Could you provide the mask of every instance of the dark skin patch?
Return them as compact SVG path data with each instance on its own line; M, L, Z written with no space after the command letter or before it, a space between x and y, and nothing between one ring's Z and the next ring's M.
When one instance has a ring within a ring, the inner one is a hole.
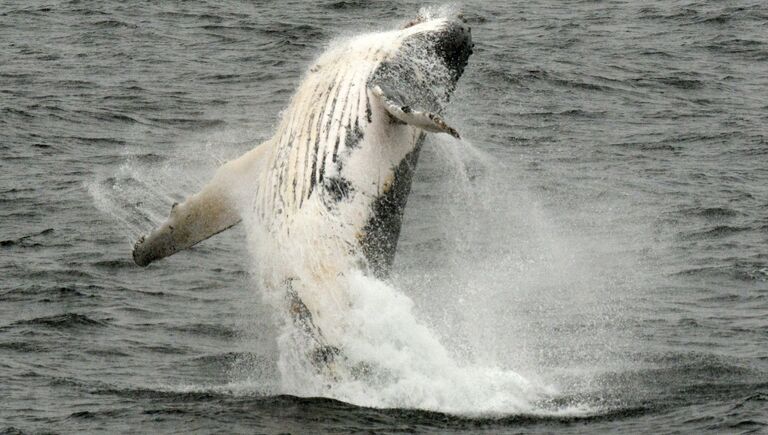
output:
M406 123L396 118L389 113L387 112L388 119L390 124L393 125L406 125Z
M334 146L334 148L332 156L332 162L336 163L338 156L338 151L341 139L340 137L337 137Z
M311 312L301 300L293 287L293 279L288 279L286 283L288 308L294 325L297 329L309 342L311 349L307 351L305 355L318 374L324 375L334 380L339 380L335 367L342 365L346 366L353 378L358 379L370 378L372 376L385 374L379 368L365 362L354 362L349 360L338 346L329 345L321 330L314 323Z
M282 201L281 189L275 189L274 191L273 198L273 202L276 203L279 197ZM277 185L279 186L283 185L283 175L282 171L281 171L279 176Z
M360 147L364 134L360 127L356 122L353 129L348 129L346 134L345 141L345 147L350 150L355 149Z
M316 184L316 179L317 159L315 159L312 164L311 174L310 179L310 184L307 197L309 198L311 195L313 191ZM315 154L316 156L317 152L318 147L316 143L315 148Z
M344 148L342 151L348 154L355 149L360 148L364 135L362 130L356 120L354 127L355 128L347 129L344 141ZM335 154L333 159L337 173L341 173L344 165L343 153L340 157Z
M293 287L293 280L291 279L285 281L287 291L287 301L290 315L296 328L304 334L313 343L313 349L306 354L319 373L327 373L333 375L329 371L330 367L341 355L340 348L326 344L326 340L319 328L315 325L309 310L299 297Z
M324 153L321 159L321 165L319 170L318 183L322 184L324 180L325 164L325 155Z
M364 235L360 242L362 250L371 271L377 278L386 278L392 266L402 223L402 219L408 196L411 190L412 180L424 138L423 133L415 147L400 163L395 169L392 183L375 201L372 205L372 213L369 221L362 231Z
M330 131L331 124L333 121L333 116L329 116L325 124L324 132L325 131ZM334 97L331 108L329 112L331 114L333 114L337 100L335 96Z
M334 202L339 202L346 198L348 198L350 193L353 189L350 182L342 177L334 177L326 179L324 185L329 198Z

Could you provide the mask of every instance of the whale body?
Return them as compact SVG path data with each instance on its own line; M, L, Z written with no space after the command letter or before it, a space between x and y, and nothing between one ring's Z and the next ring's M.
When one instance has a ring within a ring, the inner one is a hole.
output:
M461 18L417 18L400 29L357 36L333 46L312 64L284 112L273 137L237 159L222 165L204 189L173 207L166 222L136 243L132 254L136 264L144 266L192 246L244 220L253 245L254 262L259 265L263 285L281 289L287 309L297 327L314 346L313 361L329 362L338 352L339 317L350 303L334 281L351 268L381 278L386 278L393 263L403 215L423 141L427 132L450 134L458 139L459 133L441 117L472 52L470 29Z

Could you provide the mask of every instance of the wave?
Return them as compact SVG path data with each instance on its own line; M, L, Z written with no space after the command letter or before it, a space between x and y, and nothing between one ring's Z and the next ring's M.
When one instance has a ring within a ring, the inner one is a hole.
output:
M694 276L702 278L734 280L743 282L768 281L768 263L736 263L737 264L701 267L687 268L674 274L676 276ZM741 297L739 300L748 300L751 298L762 298L762 296L751 296L746 298ZM726 298L729 296L721 296Z
M714 227L681 234L680 238L683 240L705 240L723 238L746 232L753 230L751 227L724 225L718 225Z
M139 28L136 24L128 23L120 20L114 19L106 19L104 20L100 20L89 24L89 26L106 29L126 28L133 29Z
M226 125L226 121L218 119L204 119L182 118L163 118L153 117L147 119L159 125L169 126L187 129L207 129L220 128Z
M724 24L729 24L733 21L756 21L760 22L766 19L765 9L758 4L746 6L730 7L724 7L718 10L701 7L706 3L702 2L675 8L669 13L662 13L658 8L652 7L644 7L640 9L640 19L649 19L665 21L673 21L683 25L707 25L720 26Z
M283 410L298 406L309 416L318 412L326 418L330 415L338 412L344 415L361 414L371 423L389 421L407 422L413 424L439 425L446 428L450 427L499 425L504 426L540 422L558 422L567 423L581 421L610 420L621 416L626 417L648 412L654 408L648 407L619 408L602 411L590 411L574 408L526 413L506 414L493 414L469 416L453 413L398 407L374 407L362 406L332 398L315 396L311 397L286 394L265 394L242 388L236 384L211 386L172 386L129 388L108 387L89 390L91 394L115 396L125 398L158 401L168 405L217 402L226 407L242 409L246 403L248 409L263 411L269 409Z
M219 324L211 324L195 323L193 324L188 324L168 327L168 329L180 332L198 336L212 337L229 339L237 337L239 334L239 330Z
M679 153L682 148L678 146L674 146L666 141L662 141L658 142L627 142L611 144L611 146L633 149L643 151L664 152Z
M334 1L323 5L323 7L329 9L338 10L357 9L366 8L369 4L368 2L360 0L343 0L341 1Z
M0 240L0 247L23 247L27 248L30 247L41 246L42 244L33 239L39 236L46 236L54 233L54 228L48 228L36 233L30 234L14 239ZM8 192L2 192L5 193L10 193Z
M25 354L30 353L45 352L49 352L51 348L41 345L41 344L28 341L12 341L10 342L0 342L0 348L8 351L17 352Z
M741 215L741 213L734 209L727 207L693 207L691 208L687 208L679 211L680 214L687 217L697 217L709 220L720 220L735 217Z
M75 329L93 327L105 327L110 325L109 320L98 320L83 314L73 313L66 313L64 314L40 317L26 320L20 320L12 323L11 326L39 326L57 329Z
M99 296L93 293L85 293L73 287L55 286L47 287L34 285L30 287L11 289L0 293L0 301L7 302L22 302L37 298L38 302L58 302L68 300L72 300L98 298ZM91 285L80 288L86 288L90 290L100 290L104 288L100 286Z
M504 415L483 415L469 416L443 412L396 407L386 408L365 407L326 397L302 397L288 394L268 395L238 392L225 386L205 387L188 387L181 386L153 388L107 388L91 390L91 394L116 396L147 403L142 413L152 415L188 414L199 416L201 406L220 416L226 416L235 421L242 421L246 414L261 416L277 412L284 416L299 408L302 416L316 416L331 425L338 424L348 429L351 419L358 420L363 427L385 429L395 427L425 430L458 431L501 430L531 426L542 426L552 431L553 427L606 422L613 425L620 421L647 415L659 416L684 406L695 406L698 402L694 399L680 403L665 400L647 401L640 400L636 403L619 405L598 410L569 409L557 411L527 412ZM745 393L729 392L723 399L735 409L755 408L764 405L765 393ZM751 420L744 418L734 422L723 422L722 425L748 425ZM759 388L754 386L747 389Z

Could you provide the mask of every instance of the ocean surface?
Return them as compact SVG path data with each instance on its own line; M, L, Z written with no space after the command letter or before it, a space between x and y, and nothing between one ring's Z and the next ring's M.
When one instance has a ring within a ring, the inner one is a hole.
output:
M414 318L362 333L374 336L425 334L445 349L444 355L417 347L400 366L460 367L461 378L413 367L412 383L390 383L363 395L306 394L281 376L274 314L256 287L242 225L144 269L133 264L130 251L135 240L164 220L172 204L197 191L220 164L269 139L289 98L313 59L337 41L362 33L396 28L430 4L411 1L167 1L161 2L9 0L0 4L0 433L679 433L768 433L768 4L761 0L697 1L466 1L461 5L477 46L445 118L462 133L463 142L441 134L427 139L408 206L393 277L370 288L397 296L398 306L376 306L382 317L401 312ZM514 374L526 388L488 390L498 378Z

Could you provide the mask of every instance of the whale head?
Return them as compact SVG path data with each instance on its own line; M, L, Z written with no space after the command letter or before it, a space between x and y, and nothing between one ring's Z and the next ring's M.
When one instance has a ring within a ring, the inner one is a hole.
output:
M417 33L408 37L404 46L407 50L425 50L432 53L441 59L446 67L451 71L453 81L457 81L461 76L473 51L474 44L472 43L471 30L462 16L455 18L442 18L429 20L419 15L417 18L405 24L403 30Z
M438 18L430 19L420 16L408 22L399 32L399 47L394 53L381 63L371 76L370 82L384 85L400 94L402 99L418 106L424 110L440 114L448 102L473 52L471 29L462 18Z

